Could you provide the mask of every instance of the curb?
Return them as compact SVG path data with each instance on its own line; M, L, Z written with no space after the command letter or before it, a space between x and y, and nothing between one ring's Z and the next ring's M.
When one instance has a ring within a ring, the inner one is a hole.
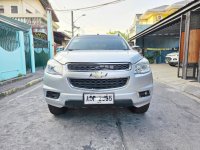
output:
M33 74L29 74L24 76L13 78L8 80L2 81L0 82L0 86L1 86L11 83L21 80L28 78L32 76L33 76Z
M0 98L2 98L6 96L10 95L17 92L18 91L20 91L27 88L32 86L42 81L43 79L43 77L40 78L36 79L35 79L25 84L24 86L20 87L13 88L8 90L1 93L0 94Z
M166 82L160 81L157 79L153 79L156 81L166 85L169 87L173 88L180 91L181 92L188 95L192 96L192 97L200 100L200 97L183 89L184 90L181 90L177 88L174 86L167 84ZM196 101L199 102L200 104L200 101Z

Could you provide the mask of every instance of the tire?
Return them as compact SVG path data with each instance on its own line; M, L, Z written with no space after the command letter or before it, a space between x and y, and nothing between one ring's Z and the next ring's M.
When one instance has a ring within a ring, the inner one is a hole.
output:
M60 108L50 105L48 105L49 110L52 114L56 116L59 115L64 114L65 113L67 108L64 107Z
M169 63L169 65L174 67L175 65L176 67L176 63Z
M150 104L151 103L147 104L141 107L136 107L132 106L130 109L133 113L142 114L146 112L147 112L148 108L149 109Z
M175 63L169 63L169 65L174 67L179 64Z

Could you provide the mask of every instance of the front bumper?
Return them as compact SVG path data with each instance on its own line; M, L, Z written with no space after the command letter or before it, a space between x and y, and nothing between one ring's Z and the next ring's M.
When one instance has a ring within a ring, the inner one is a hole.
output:
M63 106L70 107L87 107L91 105L84 105L83 100L83 94L86 93L114 93L114 105L121 106L131 106L140 107L149 103L150 103L152 97L153 87L153 83L152 74L151 72L144 74L138 74L136 75L131 72L133 71L117 71L113 72L108 72L108 76L106 78L130 77L126 85L122 87L113 89L103 89L99 90L81 89L74 87L71 86L68 80L68 78L72 77L75 78L80 78L80 74L81 74L81 78L88 78L90 74L89 72L79 73L81 72L68 72L63 76L53 75L46 73L45 72L44 79L44 84L43 88L46 102L51 105L52 105L56 107L65 107ZM59 93L59 97L55 99L56 98L51 98L47 97L47 91L57 92ZM139 92L143 92L141 91L149 91L150 95L144 97L140 97Z
M179 58L175 57L166 56L165 58L165 62L168 63L178 63L178 59Z

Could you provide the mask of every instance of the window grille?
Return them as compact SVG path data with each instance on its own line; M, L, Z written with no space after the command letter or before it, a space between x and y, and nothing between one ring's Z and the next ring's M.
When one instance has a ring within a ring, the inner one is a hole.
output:
M18 13L18 6L11 6L11 13Z
M1 26L1 23L0 25L0 48L1 46L4 50L9 51L15 51L18 47L19 49L20 44L19 40L19 36L17 32L7 29L6 28Z
M0 5L0 14L4 13L4 6L2 5Z

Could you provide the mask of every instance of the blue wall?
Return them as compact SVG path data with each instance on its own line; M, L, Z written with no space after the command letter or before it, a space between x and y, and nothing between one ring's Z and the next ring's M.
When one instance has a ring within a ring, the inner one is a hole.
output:
M4 50L1 46L0 48L0 81L8 79L15 77L19 76L18 75L23 73L22 68L22 64L21 55L20 48L18 48L15 50L11 52Z
M161 63L165 63L165 56L170 53L174 52L178 52L175 50L171 50L173 49L169 50L159 50L161 51L155 50L146 50L145 52L145 56L148 56L156 58L155 59L155 63L159 63L157 64ZM159 56L157 56L157 53L159 53ZM155 57L156 56L158 57Z
M0 45L0 81L9 79L15 77L16 77L20 75L25 75L26 73L26 64L25 59L24 42L24 36L22 31L20 31L16 33L18 35L15 42L19 41L19 45L15 48L13 47L12 51L3 49Z
M145 37L144 40L144 47L147 48L161 48L168 49L177 48L179 45L179 38L173 37L164 37L153 36L149 37Z
M173 52L177 51L179 46L179 38L175 37L171 36L173 37L156 36L147 36L149 37L144 37L144 39L140 38L136 40L136 44L145 49L145 54L151 56L156 55L156 53L159 53L161 55L155 58L157 64L158 63L165 63L165 56L170 53Z

